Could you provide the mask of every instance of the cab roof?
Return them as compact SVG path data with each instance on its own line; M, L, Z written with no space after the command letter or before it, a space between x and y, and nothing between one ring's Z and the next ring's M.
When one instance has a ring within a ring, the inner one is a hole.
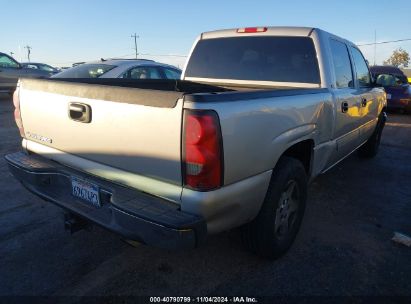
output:
M257 27L236 28L220 30L213 31L207 32L202 33L201 38L204 39L220 38L225 37L231 37L241 35L254 35L252 36L258 35L265 36L263 35L272 36L309 36L315 28L311 27L302 27L280 26L261 26ZM259 29L255 31L247 31L247 29Z

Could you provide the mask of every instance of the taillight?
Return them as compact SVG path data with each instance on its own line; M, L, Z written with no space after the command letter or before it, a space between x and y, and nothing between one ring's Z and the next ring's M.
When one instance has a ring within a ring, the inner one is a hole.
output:
M220 125L218 116L216 112L208 110L184 110L183 139L183 172L184 184L190 188L201 191L207 191L221 187L223 182L223 156Z
M20 132L21 137L25 137L24 129L23 127L21 115L20 106L19 90L18 88L14 91L13 96L13 103L15 108L14 112L14 116L16 124Z
M237 33L252 33L265 32L267 31L267 27L248 27L244 28L241 28L237 29Z

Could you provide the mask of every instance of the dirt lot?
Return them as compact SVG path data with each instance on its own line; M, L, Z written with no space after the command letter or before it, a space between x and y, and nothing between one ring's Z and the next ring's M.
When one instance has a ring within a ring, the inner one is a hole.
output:
M210 237L206 245L198 249L184 252L172 252L143 246L131 247L114 234L99 228L70 235L63 227L63 213L61 209L34 196L24 189L9 173L3 155L19 149L20 141L17 129L14 124L12 102L4 96L0 100L0 184L1 193L0 216L0 295L165 295L228 295L262 296L267 295L411 295L411 249L391 241L394 232L399 231L411 236L411 116L391 114L383 135L382 146L377 157L371 160L360 160L355 154L318 179L310 186L306 213L301 230L294 245L286 256L276 261L266 261L247 253L242 247L238 231L233 231Z

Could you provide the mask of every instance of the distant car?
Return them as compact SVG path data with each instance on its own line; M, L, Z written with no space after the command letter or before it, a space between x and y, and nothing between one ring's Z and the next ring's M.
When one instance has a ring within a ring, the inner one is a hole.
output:
M53 67L47 64L42 63L24 62L20 64L25 68L29 68L46 71L52 73L57 73L61 71L60 69Z
M38 70L24 67L12 57L4 53L0 53L0 92L12 93L15 90L17 82L20 77L43 78L49 78L53 73L46 71L42 70Z
M53 78L114 78L137 79L180 79L181 74L181 70L173 66L145 59L109 59L105 60L103 59L99 61L85 63L63 71L53 76Z
M376 83L384 87L387 95L387 109L392 110L399 110L411 113L411 87L406 76L399 68L392 66L374 66L369 69L376 80Z

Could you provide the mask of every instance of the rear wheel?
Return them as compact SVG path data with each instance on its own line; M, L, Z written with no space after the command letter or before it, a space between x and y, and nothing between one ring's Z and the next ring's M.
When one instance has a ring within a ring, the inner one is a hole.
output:
M253 221L243 227L242 232L244 243L251 251L261 256L268 258L275 259L281 256L290 248L298 232L303 216L305 207L307 192L307 179L304 167L301 162L293 158L287 157L282 157L274 170L264 202L258 215Z
M360 147L359 152L360 157L366 158L370 158L374 157L377 153L379 148L382 132L385 124L386 118L385 113L381 113L376 127L372 135L371 136L364 145Z

